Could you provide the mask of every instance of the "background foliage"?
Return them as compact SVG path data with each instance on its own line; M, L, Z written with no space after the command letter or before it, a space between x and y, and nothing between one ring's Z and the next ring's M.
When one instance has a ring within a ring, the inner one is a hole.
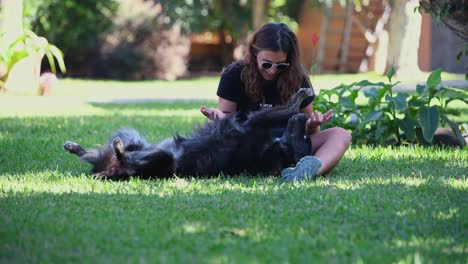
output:
M43 36L60 48L65 55L65 60L68 66L70 64L69 71L70 76L75 76L79 74L82 76L86 76L90 74L86 69L92 68L94 60L90 58L97 58L99 54L99 48L107 32L111 29L116 12L119 4L114 0L104 0L100 1L88 0L79 1L67 0L47 0L41 1L25 0L24 19L27 21L26 26L30 26L32 31L39 35Z
M342 84L329 90L321 90L317 99L314 103L314 107L319 111L324 112L329 109L333 109L336 117L322 127L326 128L338 126L352 131L353 142L359 144L383 145L406 144L418 143L423 145L434 144L434 136L439 127L448 127L453 131L455 140L461 147L466 144L461 131L466 133L466 129L453 121L451 117L460 115L460 110L449 108L449 104L458 100L467 105L468 94L466 90L448 87L441 85L441 70L436 70L430 74L425 84L417 86L417 93L395 92L393 87L398 83L392 83L392 78L395 71L392 67L387 75L388 83L380 82L370 82L366 80L349 84Z

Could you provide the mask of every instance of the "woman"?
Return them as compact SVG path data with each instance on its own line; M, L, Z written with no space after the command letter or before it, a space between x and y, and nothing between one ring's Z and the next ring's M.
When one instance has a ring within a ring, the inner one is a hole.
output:
M262 108L285 104L289 101L292 95L301 87L311 87L307 72L302 67L299 60L300 56L297 39L294 33L283 23L268 23L257 30L250 41L248 51L244 59L230 64L222 73L217 93L219 99L217 109L212 109L202 106L200 111L210 119L224 118L226 114L238 111L255 111ZM306 123L306 128L312 143L312 156L305 157L293 168L287 168L282 171L282 176L285 181L299 181L325 174L335 167L341 159L349 146L351 141L351 136L349 132L341 128L332 128L321 131L320 126L333 118L331 109L324 114L314 111L312 104L308 103L301 111L307 114L309 118Z

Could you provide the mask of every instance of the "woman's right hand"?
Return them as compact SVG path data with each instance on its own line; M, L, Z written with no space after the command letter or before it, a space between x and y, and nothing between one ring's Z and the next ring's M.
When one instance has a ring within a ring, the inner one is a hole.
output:
M212 108L208 108L205 106L201 106L200 109L201 113L209 119L212 120L218 119L222 119L227 115L218 109Z

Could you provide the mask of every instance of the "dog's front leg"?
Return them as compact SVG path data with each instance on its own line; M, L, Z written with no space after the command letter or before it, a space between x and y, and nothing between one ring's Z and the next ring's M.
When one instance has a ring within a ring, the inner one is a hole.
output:
M79 157L81 157L87 153L86 149L85 149L77 143L70 141L66 141L62 146L64 150L72 154L74 154L78 156Z

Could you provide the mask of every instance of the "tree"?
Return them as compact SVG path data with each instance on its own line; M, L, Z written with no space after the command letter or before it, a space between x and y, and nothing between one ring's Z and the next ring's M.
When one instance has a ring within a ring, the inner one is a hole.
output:
M28 13L26 19L31 23L31 30L39 35L46 37L50 42L54 43L61 48L65 55L69 66L69 76L83 76L92 75L88 72L91 64L95 62L95 58L99 57L99 49L105 36L111 28L118 8L118 4L117 0L82 0L78 1L68 0L45 0L39 1L25 0L25 9Z
M450 29L466 42L468 42L468 1L464 0L419 0L419 5L418 10L421 12L426 12L437 20L437 21L441 21Z
M413 12L418 5L418 0L392 0L391 5L392 9L389 24L389 40L387 62L387 71L393 65L396 70L396 75L400 76L404 75L413 77L420 73L418 62L418 56L419 40L421 32L421 25L422 19L420 14Z
M171 25L177 24L181 26L182 31L186 34L193 33L212 32L216 34L219 39L223 60L223 64L228 64L232 62L234 49L240 40L252 26L251 22L252 10L251 2L246 0L230 1L232 0L195 0L182 2L170 0L162 0L158 1L154 0L162 5L162 14L168 17L168 24Z

